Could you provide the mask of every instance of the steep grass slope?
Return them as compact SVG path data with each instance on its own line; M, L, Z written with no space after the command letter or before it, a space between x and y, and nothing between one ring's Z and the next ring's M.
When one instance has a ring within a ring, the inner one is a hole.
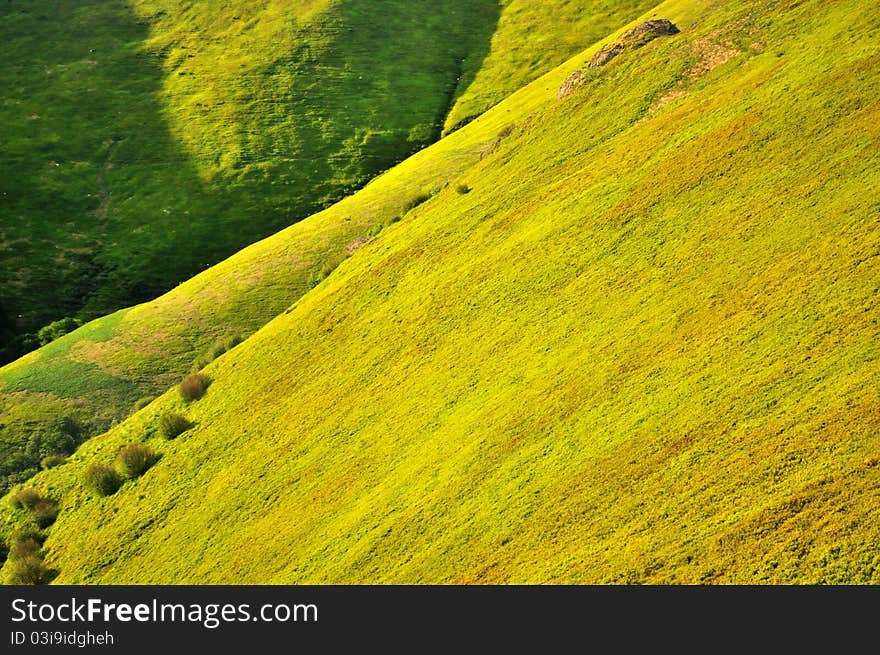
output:
M553 100L549 91L559 80L551 80L522 91L476 125L416 155L357 194L206 271L157 300L104 317L0 370L0 491L36 473L41 458L72 447L84 437L102 432L114 421L126 417L138 400L155 396L226 340L238 336L247 336L291 304L383 224L395 220L407 203L443 187L476 162L497 141L499 133ZM223 176L219 169L211 168L210 146L218 139L229 152L238 151L229 134L208 134L209 119L188 112L194 103L179 101L177 123L188 126L193 153L206 177ZM202 6L179 35L169 28L158 32L183 39L206 32L205 24L240 24L214 6ZM546 44L544 39L523 41L505 36L496 40L491 60L500 58L499 47L509 48L507 59L515 64L530 48L538 58ZM544 3L545 15L529 15L533 22L532 35L557 28L553 17L570 6ZM235 43L237 34L214 28L215 38L197 46L211 54L228 39ZM168 99L192 97L174 86L189 77L171 75L166 82ZM491 80L501 94L509 83L508 77L493 75L477 84L485 90ZM586 2L587 7L597 12L596 25L610 20L607 6ZM631 10L629 3L620 3L619 27ZM502 17L503 34L511 34L510 26L522 23ZM479 64L477 51L462 64L463 69ZM186 58L206 66L210 58ZM151 21L171 21L167 12ZM180 52L198 49L183 43ZM465 74L458 83L463 89L468 83ZM145 16L149 4L137 5ZM516 2L505 11L520 11Z
M880 439L877 281L880 250L880 105L876 97L880 12L863 2L704 2L671 0L654 13L674 21L683 32L625 53L586 76L582 87L560 103L553 100L562 80L589 60L594 48L541 81L546 104L461 179L469 194L447 188L359 250L296 305L205 370L214 380L205 397L186 407L173 390L106 435L89 441L67 464L38 475L33 484L61 505L45 545L46 563L66 582L880 582ZM122 444L145 441L162 456L148 472L107 498L93 498L80 481L86 465L113 462ZM195 426L172 442L157 437L157 417L169 410L183 411ZM5 510L5 533L26 521L26 512Z
M178 0L45 0L38 3L5 2L0 5L0 87L4 88L0 117L0 359L7 361L34 341L25 335L64 315L92 318L154 297L245 246L323 208L437 137L458 84L463 59L479 60L488 47L499 11L496 2L364 0L237 0L231 3L185 2Z
M448 133L473 119L516 90L557 66L656 5L655 0L545 0L538 2L527 0L501 0L501 11L488 54L481 61L471 58L464 61L462 82L459 86L455 102L445 121L444 132Z
M247 336L288 307L348 255L379 232L383 226L397 220L411 201L430 195L456 179L495 145L500 132L547 102L546 86L525 90L475 124L421 152L386 173L349 198L250 247L191 279L154 301L101 318L0 369L0 472L4 485L34 475L41 457L52 454L71 441L65 427L72 421L81 426L81 436L103 432L114 421L126 417L138 399L155 396L230 337Z

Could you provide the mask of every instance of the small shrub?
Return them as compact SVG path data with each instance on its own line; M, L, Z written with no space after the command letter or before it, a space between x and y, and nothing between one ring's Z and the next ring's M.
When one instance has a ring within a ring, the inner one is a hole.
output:
M11 497L10 501L13 507L17 509L31 509L41 501L42 497L36 489L32 488L26 488L18 492Z
M139 444L133 444L123 448L118 455L119 463L124 475L129 478L133 479L141 476L153 465L155 458L153 451L149 447Z
M38 556L42 546L40 542L30 536L25 538L18 538L13 544L9 552L9 560L21 559L32 556Z
M53 524L57 518L59 511L56 502L49 500L42 500L31 509L31 515L35 523L39 528L44 529Z
M41 547L44 542L46 537L41 531L33 528L24 528L16 532L14 539L16 541L20 541L28 539L32 539L37 542Z
M431 194L422 192L413 197L404 204L401 213L405 214L419 206L427 201L431 198Z
M133 408L133 412L139 411L149 405L156 397L150 396L146 396L139 399L134 403Z
M61 465L66 462L66 456L59 454L53 454L42 458L41 462L41 466L44 470L56 467Z
M216 359L226 353L228 349L225 343L215 343L212 347L210 353L210 357L212 361Z
M212 359L209 354L202 354L195 359L191 367L191 371L194 373L198 372L210 363L211 363Z
M471 188L468 185L464 184L458 184L456 187L456 192L461 195L463 195L467 194L471 192Z
M9 554L9 548L5 540L0 539L0 568L3 564L8 558Z
M228 338L224 343L227 351L232 349L244 342L245 338L238 334Z
M176 413L164 413L160 419L160 429L164 437L168 439L172 439L178 436L190 428L191 424L182 414Z
M321 269L311 272L308 283L310 289L314 288L330 275L335 268L329 264L324 264Z
M367 232L367 236L371 238L377 236L381 233L384 228L384 224L379 223L371 227L369 231Z
M122 483L121 478L115 470L107 466L101 465L92 465L86 470L84 479L87 486L99 496L108 496L113 494L118 490Z
M203 397L210 383L210 379L206 375L199 373L188 375L179 385L179 392L182 399L187 402L197 400Z
M9 577L10 583L14 585L39 585L48 583L51 578L51 574L49 570L39 558L32 555L14 561L12 565Z

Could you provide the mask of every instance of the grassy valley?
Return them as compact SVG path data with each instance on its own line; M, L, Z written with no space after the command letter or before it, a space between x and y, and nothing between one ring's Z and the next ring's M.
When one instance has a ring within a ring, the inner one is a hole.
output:
M49 1L37 3L7 2L0 9L0 50L6 63L0 71L4 100L0 109L0 139L4 143L0 167L0 343L6 361L34 346L38 329L65 316L91 319L154 297L247 245L332 204L386 168L433 141L440 132L466 58L479 61L496 26L498 7L492 2L341 2L246 0L234 3L191 3L178 0L79 0L72 2Z

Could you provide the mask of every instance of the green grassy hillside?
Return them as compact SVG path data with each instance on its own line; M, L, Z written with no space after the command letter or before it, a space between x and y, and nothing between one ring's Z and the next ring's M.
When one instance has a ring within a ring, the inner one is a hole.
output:
M214 380L203 398L185 405L174 389L105 435L88 441L66 464L37 475L32 484L61 508L44 546L45 562L63 583L193 582L880 582L880 393L878 256L880 252L880 104L876 98L880 12L861 0L773 2L670 0L650 15L673 20L682 32L624 52L607 65L584 74L581 87L559 103L555 93L570 73L587 65L598 44L453 135L459 139L534 102L509 135L451 184L362 247L279 317L204 370ZM108 497L97 498L83 484L84 470L94 464L113 464L121 446L143 442L161 455L152 468ZM172 441L160 438L159 417L171 410L185 414L192 427ZM6 538L29 521L30 512L6 508L3 517Z
M24 336L63 316L95 317L152 298L239 249L325 207L437 137L459 82L463 59L479 61L488 48L499 10L495 2L385 0L329 2L325 0L238 0L234 3L184 2L177 0L44 0L38 3L7 2L0 5L0 85L4 90L0 122L0 362L34 342Z
M516 90L557 66L657 4L655 0L543 0L539 3L528 0L500 0L502 8L488 54L479 62L475 56L464 62L462 83L459 87L455 102L445 121L444 132L448 133L457 127L472 120Z
M400 217L412 200L425 197L451 183L495 145L499 134L514 121L525 117L547 102L547 85L524 90L479 122L418 153L345 200L254 245L198 275L154 301L101 318L0 369L0 400L4 405L4 420L0 422L0 473L8 483L28 478L36 472L40 458L57 452L69 441L63 423L74 418L84 435L103 433L112 422L127 416L138 399L155 396L230 338L249 335L288 307L358 247Z
M156 395L230 338L249 335L296 300L366 238L400 215L403 205L443 187L476 162L506 128L551 100L546 85L522 92L474 128L425 151L376 180L370 187L312 218L307 224L298 224L208 270L153 302L104 317L0 370L0 401L4 410L0 422L0 491L34 474L42 457L71 449L81 438L102 432L114 422L127 416L138 401ZM197 79L214 78L215 97L201 102L182 102L193 95L178 86L189 84L187 76L168 76L164 93L176 113L182 141L188 141L202 176L209 178L224 177L222 166L212 156L211 143L226 152L237 151L234 131L212 134L212 113L191 113L200 103L203 108L223 97L221 83L236 86L221 74L203 70L215 58L230 56L231 49L216 53L224 42L246 37L233 30L220 31L215 39L197 44L186 41L204 33L208 25L237 25L243 20L207 4L188 16L160 12L155 5L137 4L141 17L161 26L156 31L166 39L184 40L179 51L206 51L197 57L186 57L189 66L202 65ZM554 52L542 39L523 40L509 37L523 20L512 21L508 15L522 11L516 3L508 6L487 64L497 70L499 61L509 61L513 68L529 50L536 57ZM558 29L553 17L571 5L544 4L545 14L528 13L533 23L532 35ZM482 77L473 85L486 91L490 84L498 85L496 97L510 88L510 75ZM255 139L272 131L271 119L251 112L248 118L262 123L251 135ZM597 13L596 26L611 20L608 6L588 2L584 6ZM258 12L246 20L266 20L266 29L283 27L276 14ZM480 51L475 49L462 65L464 71L480 64ZM171 47L156 37L144 47L165 52ZM619 3L620 27L633 9L629 3ZM186 30L173 31L172 26L186 17ZM457 85L467 88L469 76L464 72ZM262 58L272 55L266 36ZM313 20L300 4L301 21ZM163 180L161 167L156 169L159 183ZM211 89L204 88L201 95L211 96ZM78 434L70 435L71 421Z

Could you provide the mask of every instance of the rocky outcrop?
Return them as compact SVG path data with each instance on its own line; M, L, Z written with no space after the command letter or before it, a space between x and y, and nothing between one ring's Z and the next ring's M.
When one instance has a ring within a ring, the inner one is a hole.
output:
M670 21L666 19L657 19L643 22L625 33L614 43L604 46L593 56L586 69L577 70L568 77L558 91L557 97L558 101L573 92L589 75L589 69L601 68L625 50L639 48L660 36L677 34L681 31Z
M666 19L659 19L644 22L623 34L620 39L610 45L606 45L595 54L588 66L594 68L603 66L625 50L639 48L658 37L666 35L673 35L681 32L672 22Z

